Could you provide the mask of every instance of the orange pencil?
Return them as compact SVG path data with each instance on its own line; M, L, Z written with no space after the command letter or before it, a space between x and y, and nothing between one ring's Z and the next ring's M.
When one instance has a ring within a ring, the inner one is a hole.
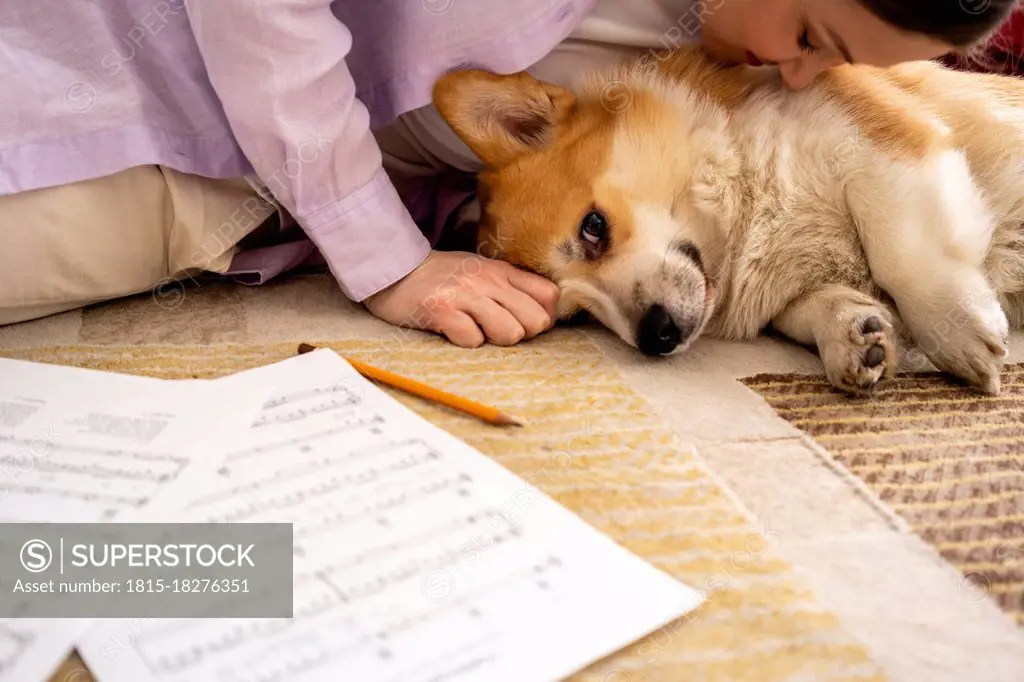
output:
M366 378L389 386L476 417L491 424L506 426L524 426L523 422L495 408L477 403L468 399L443 391L383 369L377 368L347 357L344 359L358 372ZM298 347L298 354L304 354L317 349L311 344L302 343Z

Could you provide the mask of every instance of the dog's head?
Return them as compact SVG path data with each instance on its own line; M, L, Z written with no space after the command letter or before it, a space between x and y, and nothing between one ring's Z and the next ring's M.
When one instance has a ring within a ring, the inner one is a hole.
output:
M707 324L716 301L715 272L723 257L724 243L718 228L730 201L726 195L738 165L725 133L723 113L705 98L679 91L649 71L626 70L598 75L574 92L523 73L501 76L478 70L457 71L439 79L433 97L441 116L484 163L478 186L481 211L477 240L481 254L502 259L550 278L561 287L560 316L567 317L584 309L628 343L648 355L666 355L687 348Z

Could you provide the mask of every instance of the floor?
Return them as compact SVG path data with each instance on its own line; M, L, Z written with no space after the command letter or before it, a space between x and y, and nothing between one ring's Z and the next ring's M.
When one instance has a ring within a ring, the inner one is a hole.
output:
M763 372L819 372L818 358L805 350L767 337L754 343L727 343L702 339L687 355L657 362L642 358L603 330L589 327L573 333L588 334L600 346L604 362L644 396L682 440L693 445L707 465L757 519L777 551L792 562L892 680L1007 682L1024 680L1024 630L969 585L925 543L903 529L898 519L811 441L787 423L738 379ZM379 339L382 344L401 343L411 332L390 327L348 303L325 275L290 278L256 290L206 281L191 289L170 291L0 329L0 349L73 344L174 344L257 343L311 339ZM1010 362L1024 361L1024 334L1013 338Z

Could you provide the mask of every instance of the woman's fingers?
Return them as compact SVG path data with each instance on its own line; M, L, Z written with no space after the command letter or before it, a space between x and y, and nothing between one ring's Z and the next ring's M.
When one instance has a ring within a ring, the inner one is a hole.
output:
M524 338L531 338L549 329L552 325L553 318L540 302L517 288L500 288L493 294L493 300L509 312L524 330Z
M476 348L484 344L485 340L484 334L477 323L468 313L455 309L450 309L439 315L436 324L436 331L444 335L449 341L458 346L466 348Z
M537 302L545 311L552 322L557 319L557 307L560 293L557 284L544 277L509 265L506 270L509 283L516 289L523 292Z
M526 331L523 326L512 313L490 297L477 295L473 296L463 303L465 312L469 314L478 325L490 342L499 345L514 345L523 339L526 335Z

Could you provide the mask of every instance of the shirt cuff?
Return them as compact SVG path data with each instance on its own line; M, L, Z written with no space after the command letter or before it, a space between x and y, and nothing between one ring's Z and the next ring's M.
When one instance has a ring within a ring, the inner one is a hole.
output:
M412 218L384 170L379 170L370 182L346 198L299 221L303 229L322 254L331 272L348 298L358 303L399 281L420 265L430 252L431 245Z

